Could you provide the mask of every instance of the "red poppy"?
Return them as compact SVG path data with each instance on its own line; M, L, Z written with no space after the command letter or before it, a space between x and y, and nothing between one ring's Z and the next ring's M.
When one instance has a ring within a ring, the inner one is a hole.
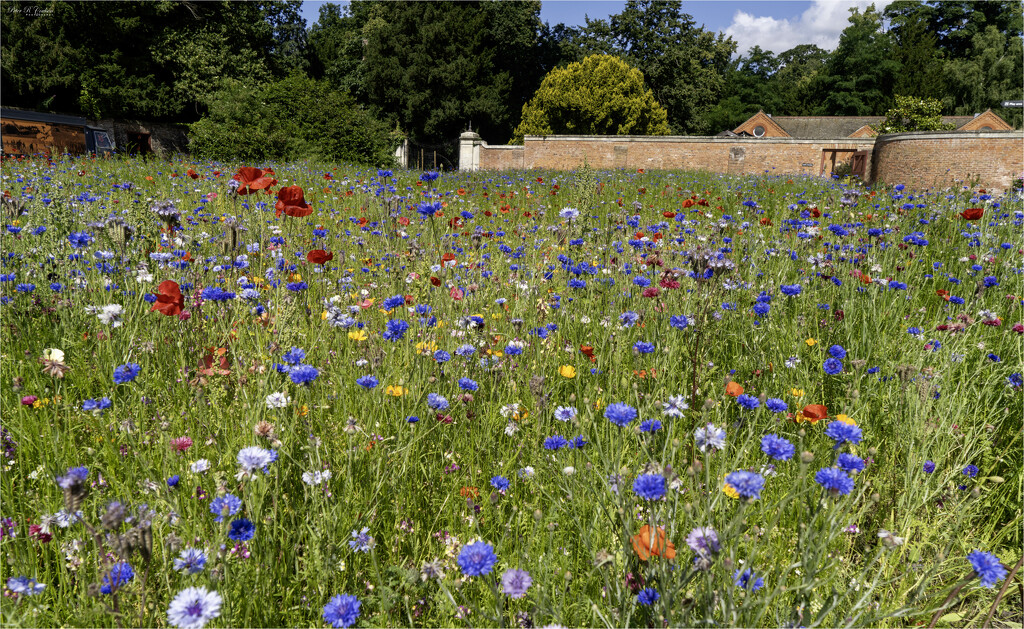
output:
M581 345L580 348L581 353L582 353L589 358L591 362L595 362L596 360L594 356L594 347L587 345Z
M398 223L403 226L408 226L411 222L409 218L404 216L398 218Z
M801 412L806 420L813 424L820 420L828 417L827 409L824 405L816 404L812 404L804 407Z
M965 210L959 214L963 219L970 221L975 221L981 219L985 211L981 208L970 208Z
M167 280L160 283L156 297L156 301L152 306L151 311L158 311L168 316L175 316L181 313L184 308L184 298L177 283L171 280Z
M733 397L737 397L744 393L744 388L739 384L731 380L726 386L726 394Z
M950 293L949 292L945 290L940 289L936 291L936 294L944 299L944 300L949 301L950 297Z
M759 223L764 226L772 226L772 222L770 218L766 217L759 219Z
M456 256L450 252L446 252L446 253L442 255L441 260L442 266L447 267L452 267L456 265L457 261Z
M462 300L464 296L464 291L461 289L456 287L452 287L449 293L451 297L455 300Z
M820 211L817 207L813 207L810 211L812 217L814 218L818 218L822 215Z
M308 205L304 199L304 192L300 186L290 186L281 188L278 194L278 200L275 207L277 217L283 213L289 216L296 217L306 217L312 214L313 209Z
M241 195L245 195L260 190L264 190L274 185L278 182L274 177L274 171L270 169L265 170L253 167L241 167L232 179L240 182L237 193Z
M193 179L197 179L200 177L199 176L192 168L188 169L186 174L191 178Z
M440 279L435 276L430 277L430 282L433 286L438 287L442 284L441 283Z
M688 199L684 200L681 206L684 209L692 207L696 204L695 203L692 199Z
M199 373L204 376L221 375L227 375L231 373L227 348L221 347L217 348L208 348L205 355L200 362Z
M319 250L312 250L308 252L306 257L308 262L315 264L322 265L334 259L333 253L321 249Z
M667 212L663 212L663 216L670 219L675 217L677 213L669 211L665 211Z

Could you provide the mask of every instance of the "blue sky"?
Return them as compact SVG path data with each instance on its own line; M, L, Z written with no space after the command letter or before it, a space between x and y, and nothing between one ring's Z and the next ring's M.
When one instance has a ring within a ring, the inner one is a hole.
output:
M835 49L840 34L846 26L850 8L855 7L863 11L868 5L875 4L880 10L889 0L791 0L769 1L734 0L683 0L682 10L708 29L731 36L738 44L738 52L744 53L755 44L779 54L799 44L812 43L828 50ZM541 0L541 19L551 24L585 25L585 15L593 19L603 18L621 11L625 4L625 0ZM302 14L310 27L317 19L320 5L325 4L324 0L305 0L302 7ZM344 6L348 2L336 2Z

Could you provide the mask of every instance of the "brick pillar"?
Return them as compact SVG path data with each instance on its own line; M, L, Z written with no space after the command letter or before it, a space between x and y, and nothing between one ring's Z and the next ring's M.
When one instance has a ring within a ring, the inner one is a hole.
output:
M460 134L459 169L465 171L475 171L479 170L480 164L480 148L484 143L479 135L472 131L467 131Z

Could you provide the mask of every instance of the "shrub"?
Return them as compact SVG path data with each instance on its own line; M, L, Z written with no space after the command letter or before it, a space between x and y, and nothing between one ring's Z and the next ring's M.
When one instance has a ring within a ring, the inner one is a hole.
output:
M201 158L234 159L245 161L311 159L389 166L393 163L393 154L400 138L388 130L385 124L375 119L348 95L331 89L328 84L294 73L286 78L263 86L252 87L234 79L225 79L218 89L204 99L209 112L199 121L190 126L190 151Z
M592 55L579 62L553 70L545 77L537 91L524 107L521 123L515 130L512 143L521 143L527 134L646 135L666 135L670 133L666 110L656 102L652 91L646 88L642 72L630 66L620 58L608 55Z

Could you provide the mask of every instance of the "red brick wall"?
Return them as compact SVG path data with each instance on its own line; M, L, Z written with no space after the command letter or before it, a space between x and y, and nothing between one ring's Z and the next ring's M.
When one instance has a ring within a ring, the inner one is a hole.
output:
M1001 190L1011 187L1013 179L1024 171L1024 136L1018 131L1004 132L959 132L945 133L923 132L888 135L877 138L874 157L873 180L891 184L912 182L915 187L927 186L946 187L977 178L981 185Z
M917 186L950 184L980 174L983 185L1005 190L1024 168L1024 136L1018 132L932 132L897 134L875 138L851 138L828 141L785 138L734 138L675 136L658 137L636 136L527 136L523 147L480 147L480 168L490 170L533 168L568 170L587 164L598 169L684 169L739 174L777 173L819 175L822 171L822 159L832 150L871 150L866 168L871 179L891 183L907 182ZM850 158L851 152L839 152L839 162Z

